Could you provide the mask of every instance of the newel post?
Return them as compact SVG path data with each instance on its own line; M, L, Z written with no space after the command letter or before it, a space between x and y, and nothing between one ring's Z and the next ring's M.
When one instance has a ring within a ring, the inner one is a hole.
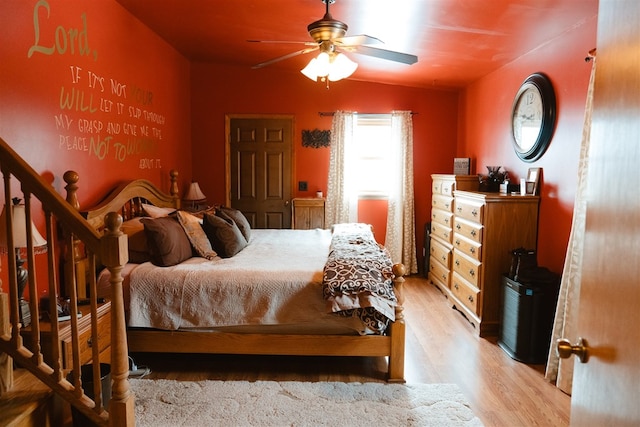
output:
M128 245L127 236L120 231L123 220L121 215L111 211L105 217L105 233L101 239L101 260L111 273L110 283L111 287L111 360L112 392L109 411L110 426L135 426L134 401L134 396L130 389L128 378L129 372L128 353L122 281L123 279L121 274L123 267L128 261Z

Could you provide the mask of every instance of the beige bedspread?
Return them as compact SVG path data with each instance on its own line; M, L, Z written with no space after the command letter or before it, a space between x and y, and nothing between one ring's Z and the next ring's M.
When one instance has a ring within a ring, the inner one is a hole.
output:
M345 323L353 330L363 334L361 323L356 319L347 319L326 312L326 304L322 295L322 274L329 250L331 235L330 230L276 230L254 229L248 246L232 258L208 260L196 257L173 267L157 267L149 263L142 264L132 270L129 277L130 302L128 323L129 327L144 327L170 330L245 325L313 325L319 322L344 327Z

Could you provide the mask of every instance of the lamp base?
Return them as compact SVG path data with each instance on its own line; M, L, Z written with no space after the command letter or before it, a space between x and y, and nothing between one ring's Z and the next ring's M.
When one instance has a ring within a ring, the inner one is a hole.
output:
M29 303L23 299L19 299L19 304L20 322L22 325L22 327L27 327L30 325L31 321L31 316Z

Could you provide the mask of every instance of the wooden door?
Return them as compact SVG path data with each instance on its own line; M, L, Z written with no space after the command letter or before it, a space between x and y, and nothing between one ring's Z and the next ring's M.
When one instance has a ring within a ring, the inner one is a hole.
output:
M230 187L228 192L229 198L228 204L244 213L253 228L271 228L278 229L291 227L291 211L290 202L292 191L292 160L293 118L278 116L239 116L235 117L227 117L228 140L227 161L227 181Z
M578 426L640 426L640 301L640 68L640 3L635 0L600 0L598 23L598 35L595 83L587 184L587 202L586 227L578 326L578 334L586 340L590 357L586 363L575 362L572 393L571 424ZM578 337L565 337L574 344Z

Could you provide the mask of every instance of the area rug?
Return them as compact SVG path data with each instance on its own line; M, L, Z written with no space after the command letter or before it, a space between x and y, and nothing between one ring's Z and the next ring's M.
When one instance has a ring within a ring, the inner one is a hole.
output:
M453 384L396 384L376 383L241 381L214 381L182 382L170 380L131 379L131 387L136 396L135 414L138 426L322 426L482 426L481 422L474 414L457 385Z

